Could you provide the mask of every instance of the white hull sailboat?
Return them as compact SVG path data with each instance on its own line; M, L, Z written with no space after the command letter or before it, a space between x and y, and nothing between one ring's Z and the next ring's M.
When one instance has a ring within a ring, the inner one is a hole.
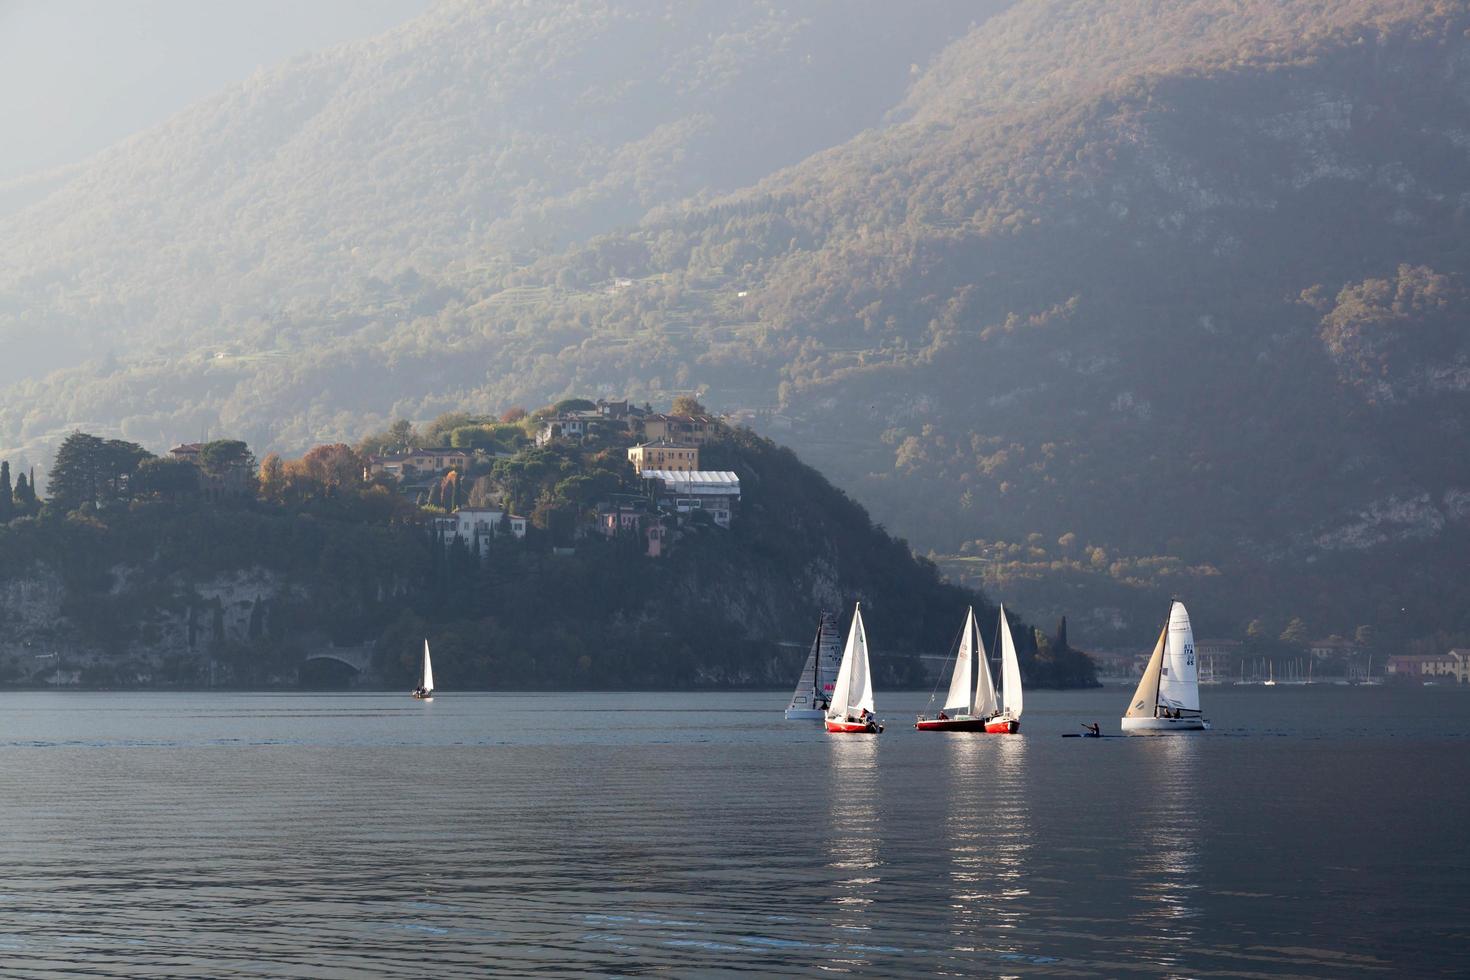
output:
M882 733L883 726L876 717L865 629L858 604L855 610L825 719L825 730L830 733Z
M1198 731L1208 729L1209 723L1201 716L1194 639L1188 614L1182 602L1175 600L1172 604L1169 619L1160 635L1134 696L1121 722L1123 733L1154 734L1181 731Z
M830 704L841 657L841 644L835 616L824 611L821 615L817 632L791 701L785 712L785 720L823 720Z
M434 684L428 639L425 638L420 684L411 694L413 698L426 701L433 701Z

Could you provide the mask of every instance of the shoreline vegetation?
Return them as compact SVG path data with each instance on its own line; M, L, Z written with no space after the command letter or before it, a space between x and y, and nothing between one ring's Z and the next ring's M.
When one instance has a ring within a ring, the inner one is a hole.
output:
M567 420L595 415L595 403L570 398L532 414L516 407L492 417L449 412L422 429L402 421L357 443L318 446L297 459L255 455L238 439L181 445L160 458L134 444L75 432L62 443L40 500L27 473L26 496L0 493L11 505L0 536L0 688L119 690L409 690L423 638L429 637L444 687L466 691L783 689L796 678L820 609L847 614L861 599L874 641L877 682L888 689L924 689L932 676L919 656L945 654L970 604L989 638L998 610L983 594L954 585L787 448L709 417L689 398L667 417L645 408L572 437L561 430ZM643 419L703 418L698 469L738 476L738 501L723 524L634 470L628 450L642 444ZM1014 628L1028 687L1096 686L1092 661L1059 638L1018 622ZM386 469L425 446L455 448L456 465L425 471Z

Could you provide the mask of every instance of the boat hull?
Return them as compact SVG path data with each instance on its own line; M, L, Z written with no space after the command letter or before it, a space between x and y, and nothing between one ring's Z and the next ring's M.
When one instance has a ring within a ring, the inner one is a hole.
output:
M877 734L882 732L884 727L880 724L858 722L838 721L828 719L825 723L826 731L830 733L853 734Z
M1205 731L1209 725L1201 716L1180 718L1133 718L1125 717L1121 719L1121 729L1125 734L1158 734L1176 732Z
M825 711L822 709L808 708L787 708L784 716L786 720L821 720L825 718Z
M411 697L416 700L427 701L433 701L433 694L416 691L411 693Z
M991 719L985 723L985 732L991 734L1014 734L1018 732L1020 723L1018 719L1000 718L1002 719Z
M986 731L987 722L984 718L972 717L963 717L959 718L937 719L921 718L916 721L915 728L921 731L943 731L982 732Z

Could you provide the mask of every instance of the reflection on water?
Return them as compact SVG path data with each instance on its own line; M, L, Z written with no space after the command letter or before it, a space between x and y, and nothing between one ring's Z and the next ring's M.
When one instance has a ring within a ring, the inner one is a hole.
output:
M1463 833L1463 788L1470 780L1470 697L1282 690L1219 700L1231 727L1200 737L1060 739L1080 722L1116 711L1117 691L1035 695L1023 736L889 732L880 737L834 736L779 720L785 694L444 696L423 711L400 696L0 695L0 976L376 977L781 975L844 972L880 976L1470 976L1462 923L1470 919L1470 847ZM1405 725L1391 734L1362 730L1367 712L1388 712ZM1365 785L1394 807L1367 805Z
M1199 862L1200 800L1199 772L1202 735L1169 735L1136 740L1142 750L1139 764L1144 767L1141 793L1135 802L1134 845L1137 856L1129 871L1139 908L1130 918L1135 925L1137 938L1162 969L1181 969L1198 940L1198 897L1201 886Z
M1023 949L1016 930L1023 925L1030 911L1027 901L1030 891L1026 861L1031 846L1027 789L1027 739L1023 736L994 736L956 733L944 736L948 797L945 833L949 862L951 925L955 953L1017 953Z
M833 736L827 737L830 768L826 799L828 823L826 876L830 884L831 903L835 908L831 923L843 945L833 956L832 966L849 968L863 965L862 939L853 935L873 928L867 916L882 884L880 845L882 830L878 806L879 777L878 766L878 737L872 735Z

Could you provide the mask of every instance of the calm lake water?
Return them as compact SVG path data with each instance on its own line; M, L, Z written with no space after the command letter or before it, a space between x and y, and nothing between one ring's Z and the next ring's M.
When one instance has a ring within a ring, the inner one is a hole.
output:
M16 693L0 695L0 975L399 977L857 972L866 975L1419 976L1470 972L1470 692L1317 687L1203 690L1216 731L1196 736L1083 740L1057 737L1094 718L1115 733L1128 690L1029 694L1022 736L916 733L909 725L928 695L878 693L890 729L882 737L827 737L812 723L782 722L785 694L444 695L425 705L401 695L325 695Z

